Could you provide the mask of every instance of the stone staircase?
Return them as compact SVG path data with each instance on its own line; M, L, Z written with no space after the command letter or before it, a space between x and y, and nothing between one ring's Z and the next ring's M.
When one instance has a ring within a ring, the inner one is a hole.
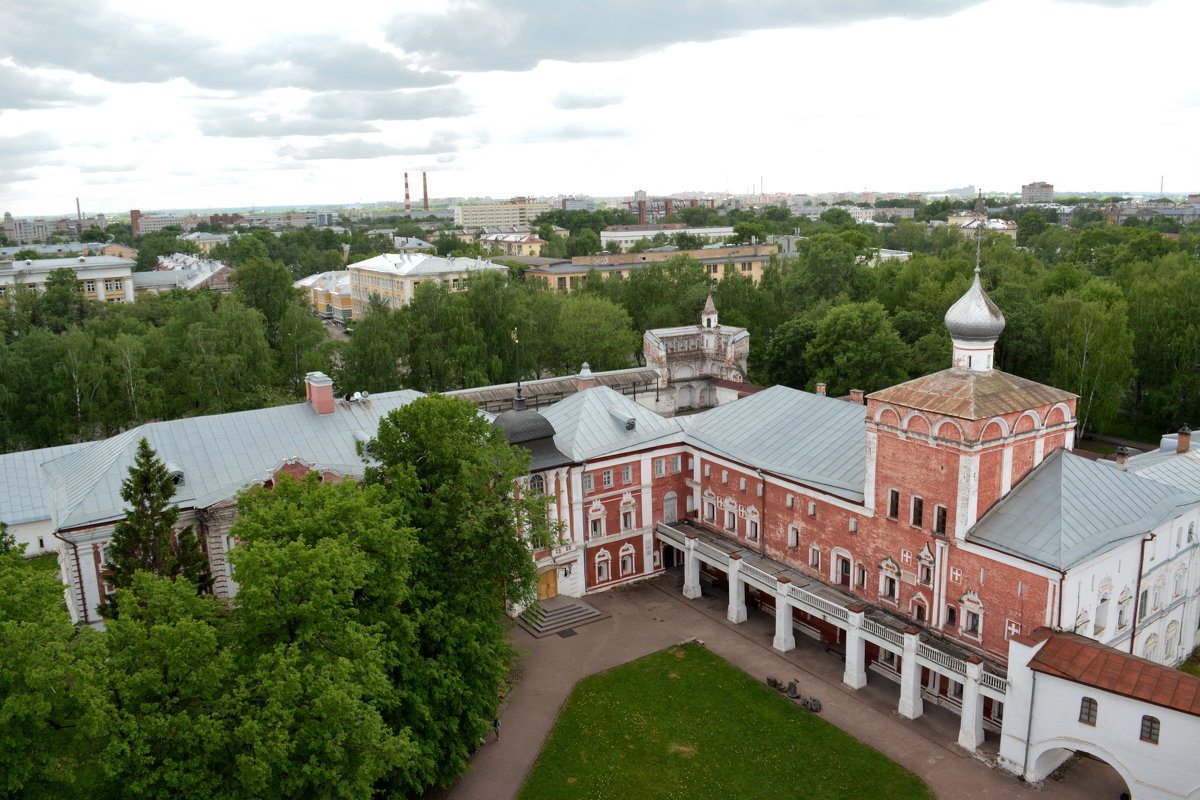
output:
M578 598L559 596L539 602L539 606L527 610L517 618L518 623L536 638L540 638L569 630L582 625L608 618L610 615L602 612Z

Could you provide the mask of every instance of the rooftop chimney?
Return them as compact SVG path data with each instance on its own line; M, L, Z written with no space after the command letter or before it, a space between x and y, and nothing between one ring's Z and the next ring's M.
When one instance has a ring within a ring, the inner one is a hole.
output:
M1126 470L1128 460L1133 451L1129 448L1121 445L1115 452L1115 462L1117 467L1122 470Z
M318 415L333 414L335 409L333 390L333 382L325 373L317 371L308 373L305 378L306 392L306 398Z
M820 396L827 396L827 384L822 382L816 384L816 394Z
M864 403L864 390L858 389L851 389L849 396L851 402L861 405Z
M577 390L582 390L588 388L594 387L596 384L593 378L593 374L590 369L588 362L584 362L582 368L575 381Z
M1176 452L1180 454L1186 453L1190 450L1191 430L1185 423L1178 432Z

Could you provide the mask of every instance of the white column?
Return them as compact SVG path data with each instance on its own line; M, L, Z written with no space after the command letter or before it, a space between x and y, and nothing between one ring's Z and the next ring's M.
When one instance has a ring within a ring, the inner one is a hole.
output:
M729 595L727 617L729 621L736 624L743 622L747 619L747 612L745 602L745 592L744 583L740 576L741 561L742 555L734 553L729 556L728 571Z
M696 535L688 534L684 553L685 559L683 596L689 599L697 599L702 595L699 581L699 559L695 551L697 540Z
M849 608L846 632L845 666L843 679L844 683L854 689L863 688L867 683L865 667L865 640L860 632L865 616L865 607L856 605Z
M1034 467L1038 466L1043 460L1045 455L1045 438L1039 434L1035 440L1035 446L1033 464Z
M1010 491L1012 484L1012 470L1013 444L1010 442L1004 445L1002 453L1001 482L1001 487L1000 492L1002 497Z
M984 741L983 716L983 697L980 690L982 663L978 656L973 656L968 659L966 676L964 680L958 745L973 753Z
M923 715L923 702L921 696L920 666L917 662L917 650L919 639L917 629L909 628L904 633L901 675L901 693L898 710L899 714L910 719L915 719Z
M787 652L795 648L792 615L792 605L788 596L788 588L790 584L790 578L780 577L777 585L775 599L775 635L773 643L774 648L782 652Z

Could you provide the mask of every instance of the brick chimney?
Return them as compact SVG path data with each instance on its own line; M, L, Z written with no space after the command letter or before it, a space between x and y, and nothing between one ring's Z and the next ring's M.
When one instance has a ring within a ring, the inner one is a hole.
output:
M317 371L308 373L305 378L306 392L306 398L311 404L316 413L321 415L334 413L335 408L333 390L333 382L325 373Z
M1116 466L1122 470L1127 470L1127 463L1132 451L1130 448L1123 446L1117 448L1114 458Z
M816 394L820 396L827 396L827 384L822 382L816 384Z
M850 401L861 406L864 402L864 390L860 389L851 389L849 395Z
M1190 452L1191 429L1187 425L1183 425L1178 432L1177 439L1177 445L1176 452L1180 454Z
M584 362L580 372L575 378L576 389L581 390L597 386L593 374L590 369L588 362Z

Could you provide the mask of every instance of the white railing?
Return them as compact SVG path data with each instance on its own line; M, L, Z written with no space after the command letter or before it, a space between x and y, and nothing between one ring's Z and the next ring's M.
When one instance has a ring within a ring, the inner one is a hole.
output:
M918 656L941 666L958 674L963 675L967 673L966 662L925 644L919 644L917 652Z
M743 562L739 571L744 577L752 577L764 584L764 588L773 589L777 580L764 571L756 567L750 565Z
M866 631L893 644L903 646L903 636L900 632L887 627L875 621L864 618L862 628Z
M981 676L981 684L1003 694L1007 694L1008 684L1006 678L984 671Z
M788 592L791 597L839 620L848 620L848 613L847 609L798 587L789 586Z
M697 540L696 545L696 550L717 560L720 564L727 564L729 555L713 546Z

